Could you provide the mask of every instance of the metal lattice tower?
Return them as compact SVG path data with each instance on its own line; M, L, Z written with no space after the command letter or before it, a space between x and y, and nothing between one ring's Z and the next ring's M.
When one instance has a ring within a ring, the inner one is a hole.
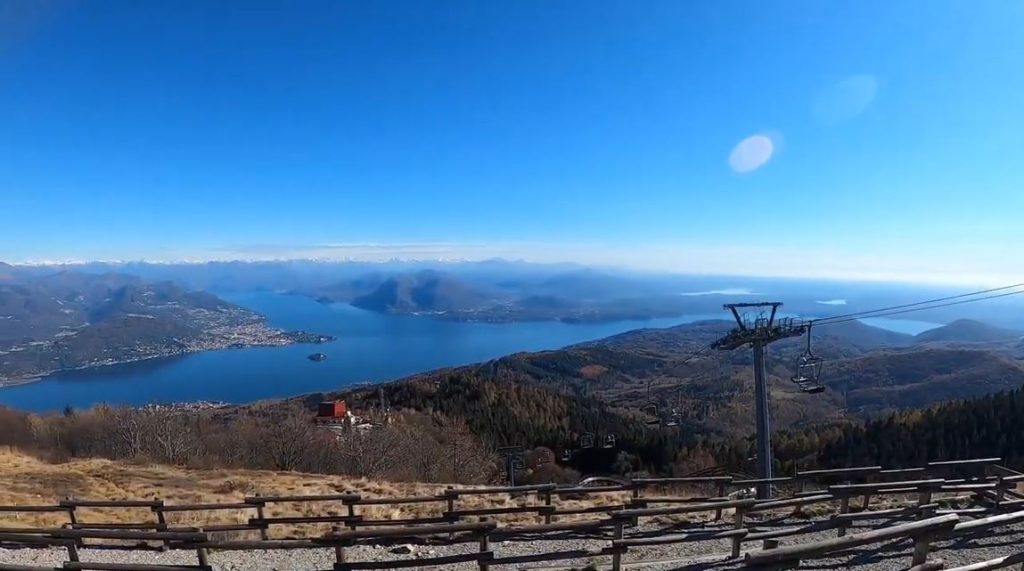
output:
M765 346L779 340L803 335L807 330L807 324L788 318L775 319L778 309L782 306L782 302L724 304L723 308L732 312L738 326L711 344L711 348L726 351L730 351L749 344L753 351L753 360L757 433L757 453L758 479L765 480L757 485L757 498L764 499L771 496L771 482L766 480L772 479L772 456L770 440L770 419L765 358ZM761 309L770 308L770 314L765 317L764 312L752 322L746 321L739 310L748 308Z

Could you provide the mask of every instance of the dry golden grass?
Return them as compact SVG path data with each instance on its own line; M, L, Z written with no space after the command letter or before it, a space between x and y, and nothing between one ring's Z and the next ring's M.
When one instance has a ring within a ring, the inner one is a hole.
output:
M168 505L202 503L236 503L257 493L264 495L319 495L353 491L367 498L421 496L437 495L445 489L445 484L383 482L328 475L269 471L212 469L204 470L93 459L51 464L28 455L9 450L0 452L0 505L55 505L63 498L117 500L160 498ZM440 501L392 506L357 506L357 513L367 519L398 519L440 516L446 504ZM195 512L173 512L167 514L169 525L201 527L205 524L241 523L256 515L255 509L244 509ZM155 515L147 508L77 508L76 513L80 523L128 523L155 522ZM269 503L264 511L266 517L329 515L344 515L347 508L340 502ZM0 527L57 527L69 522L65 513L0 513ZM482 496L469 495L458 499L457 508L511 507L537 503L536 497ZM555 500L560 507L575 507L620 504L627 501L625 494L601 494L578 500ZM322 532L326 526L305 525L288 528L275 525L274 535L304 535ZM538 517L532 514L496 516L502 523L537 523Z

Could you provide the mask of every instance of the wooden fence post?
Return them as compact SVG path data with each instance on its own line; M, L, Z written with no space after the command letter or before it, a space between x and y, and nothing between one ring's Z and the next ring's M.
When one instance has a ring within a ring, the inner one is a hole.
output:
M806 484L806 479L800 476L795 464L794 462L793 473L794 497L798 496L805 490ZM803 515L802 504L795 504L794 510L791 515L791 517L802 517Z
M930 543L933 537L932 534L922 534L914 538L914 546L912 560L912 565L915 566L926 563L930 547Z
M204 570L208 571L212 568L209 563L207 549L204 547L197 547L196 551L197 555L198 563ZM203 532L202 527L198 531Z
M552 506L552 490L548 489L544 491L544 506ZM546 512L544 516L544 523L549 525L552 521L552 516L550 512Z
M68 527L73 528L78 524L78 520L76 512L77 505L71 502L73 501L71 496L67 496L65 499L68 504L68 512L69 522ZM74 541L76 547L84 547L84 541L80 538L76 538Z
M167 529L166 518L163 509L163 503L161 499L154 496L154 501L158 503L151 508L155 515L159 525L158 530L163 531ZM164 540L163 543L162 550L165 551L170 549L170 540Z
M744 529L744 522L745 510L740 507L735 507L734 526L735 529ZM736 536L732 538L732 558L740 558L742 538L741 536Z
M930 490L922 490L919 494L918 502L918 506L924 506L931 503L932 493ZM918 515L918 519L928 519L930 510L921 510Z
M619 540L623 539L624 521L619 517L615 522L615 526L613 535L613 539ZM612 553L612 565L611 567L612 571L621 571L621 564L622 554L619 550Z
M481 532L479 546L480 553L486 553L490 551L489 531L485 530ZM482 557L478 562L480 571L488 571L490 562ZM547 498L550 499L550 491Z
M334 547L334 553L335 563L345 563L345 547L341 543L341 539L334 537L335 542ZM336 534L341 531L341 525L333 525L331 528L331 533Z
M261 539L266 540L269 538L268 526L264 520L265 519L264 508L264 502L259 499L261 495L260 493L256 493L255 495L257 507L256 506L257 517L261 522L260 533Z
M1006 485L1003 481L1003 476L999 475L997 478L995 497L995 507L998 509L1004 500L1006 491ZM1022 571L1024 571L1024 564L1022 564Z
M352 530L356 529L355 515L356 517L354 501L346 500L345 504L347 508L347 514L351 519L346 525ZM356 492L351 490L346 492L347 493L356 494Z
M73 527L77 524L76 506L72 504L68 508L69 525ZM70 502L72 498L69 496L64 499Z
M719 481L716 488L717 496L715 496L720 498L725 497L726 491L726 482ZM718 521L722 519L722 509L717 509L715 516L715 521Z
M850 496L844 495L841 500L840 510L840 514L844 514L849 513ZM837 527L837 536L842 537L846 535L848 521L844 519L840 521L839 525Z
M447 513L452 514L455 510L455 500L457 497L454 492L454 486L448 486L445 493L446 501ZM449 541L453 541L455 536L453 532L449 534ZM459 517L455 517L455 521L458 521Z
M66 546L68 554L69 561L74 562L78 562L80 561L76 543L72 541L67 543Z
M863 500L861 511L866 511L869 509L871 494L870 490L866 490L864 495ZM875 474L867 474L864 479L865 483L872 483L877 482L880 478Z

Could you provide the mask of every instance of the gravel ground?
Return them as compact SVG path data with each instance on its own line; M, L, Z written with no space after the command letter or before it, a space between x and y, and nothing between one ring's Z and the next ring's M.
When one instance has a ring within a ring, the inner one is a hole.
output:
M729 560L730 545L727 539L631 549L622 561L627 567L632 562L648 562L635 567L657 571L676 569L733 569L739 566ZM266 571L277 570L330 570L335 560L332 548L295 550L234 551L210 552L210 563L217 569ZM1024 550L1024 524L1004 527L975 539L934 543L931 558L942 558L948 567L983 561ZM910 541L902 541L847 553L833 558L802 562L800 569L836 570L854 567L868 571L886 571L909 568L912 545ZM475 552L479 546L475 542L452 545L361 546L346 549L349 561L361 561L429 557ZM101 549L80 549L82 561L119 563L172 564L196 565L195 552L186 550L155 551ZM568 538L491 543L497 557L607 546L607 539ZM66 559L66 550L52 548L0 549L0 563L59 567ZM498 567L496 569L550 569L583 568L590 562L583 559ZM799 542L814 541L835 537L836 531L830 530L800 535ZM761 524L760 528L806 524L809 520L788 520ZM666 532L666 528L646 525L632 531L631 535ZM877 521L865 521L849 531L854 533L885 524ZM443 567L459 571L478 569L474 562ZM593 561L606 569L610 557ZM746 543L743 550L757 550L761 545ZM797 538L781 538L781 545L793 544ZM395 549L409 553L393 553Z

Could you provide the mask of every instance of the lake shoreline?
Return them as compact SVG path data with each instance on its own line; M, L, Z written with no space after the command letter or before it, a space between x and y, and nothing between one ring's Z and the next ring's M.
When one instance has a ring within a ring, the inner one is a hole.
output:
M337 340L333 335L318 334L300 330L285 331L281 330L270 330L274 332L273 340L285 339L285 342L271 342L267 341L247 342L230 341L225 339L220 346L216 345L175 350L171 350L157 354L125 359L109 360L98 363L91 363L76 367L69 367L39 372L21 376L5 378L0 378L0 390L41 382L55 375L85 371L97 371L108 367L173 358L202 353L256 347L275 347L302 344L320 344Z

